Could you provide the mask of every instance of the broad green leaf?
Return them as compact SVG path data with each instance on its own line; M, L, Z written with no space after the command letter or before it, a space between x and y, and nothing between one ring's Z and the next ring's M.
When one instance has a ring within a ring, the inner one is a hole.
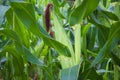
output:
M69 22L72 27L74 25L80 23L83 18L85 14L85 12L87 9L87 3L84 1L86 0L84 0L82 4L76 8L74 9L69 18ZM84 6L84 7L83 8L83 6Z
M98 17L97 19L95 15L98 15L96 14L91 14L90 18L88 18L89 22L96 25L96 26L101 27L101 26L104 27L110 28L110 23L109 25L108 19L104 19L106 18L106 16L102 17L102 20L101 17L96 16ZM99 15L101 15L100 13ZM101 20L100 21L100 19L101 19Z
M27 60L28 61L34 64L36 64L40 66L43 66L43 62L38 59L34 56L33 55L26 47L23 47L24 51L24 55Z
M11 7L12 5L13 10L15 13L15 14L25 26L25 27L33 32L33 33L38 35L39 33L39 26L38 28L35 16L35 11L33 5L29 3L21 2L11 2Z
M46 45L47 44L49 46L53 47L54 48L61 54L65 55L66 56L70 56L70 52L68 48L64 45L60 43L59 42L54 40L55 39L50 38L50 35L49 37L47 33L47 35L42 32L45 32L43 28L42 30L42 27L38 25L35 17L34 9L33 5L29 3L19 2L20 3L16 2L12 2L11 4L14 12L15 12L15 14L25 26L27 29L37 36L42 37Z
M78 24L74 26L75 28L74 34L75 36L75 56L76 64L79 64L81 57L82 59L81 54L81 39L82 41L81 34L81 26L82 25Z
M100 0L85 0L85 1L87 4L87 9L85 13L85 17L84 15L85 18L87 16L94 11L97 7L99 3Z
M68 63L69 63L69 64L70 65L67 64L66 65L68 65L68 66L71 65L71 62L73 66L74 62L74 54L72 45L69 38L68 37L63 27L63 25L60 21L59 19L53 11L53 20L55 31L55 36L56 40L60 42L68 47L70 51L71 56L72 54L72 59L71 57L72 61L70 59ZM60 58L64 60L66 59L68 62L67 58ZM62 61L62 64L64 64L63 66L65 66L64 61L63 63ZM61 35L63 36L60 36Z
M60 80L78 80L78 77L80 65L77 65L70 68L64 69L63 68L60 72Z
M29 42L30 36L30 35L26 28L24 26L16 16L13 11L12 9L9 9L6 15L7 17L8 22L12 25L14 30L18 35L22 41L23 44L27 47L31 46L30 45L30 40ZM12 20L10 19L13 18Z
M36 64L42 66L43 64L43 63L39 61L41 60L39 60L28 51L30 50L28 50L24 47L23 46L21 42L21 40L15 32L11 30L3 29L5 30L0 30L0 35L4 35L8 37L9 37L15 41L15 45L17 49L17 51L20 55L21 53L21 57L22 55L26 57L23 57L27 59L26 60L34 64Z
M55 34L55 36L56 40L64 44L70 49L71 55L73 55L74 51L73 53L73 49L70 41L66 33L64 27L63 29L63 25L60 21L58 17L57 17L55 13L54 14L53 18L54 22ZM61 34L63 36L58 36Z
M99 0L82 0L84 1L80 4L82 5L80 5L76 8L75 8L71 14L70 19L69 21L71 26L76 25L74 24L80 23L83 18L87 16L96 9L97 5L98 7Z
M30 34L26 28L24 26L19 20L16 16L14 16L15 18L14 24L15 22L14 27L15 25L15 32L17 33L21 40L24 45L29 48L30 46Z

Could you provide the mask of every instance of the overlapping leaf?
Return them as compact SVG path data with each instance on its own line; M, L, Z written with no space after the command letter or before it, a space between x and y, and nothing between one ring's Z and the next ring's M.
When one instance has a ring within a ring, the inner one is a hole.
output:
M73 67L61 70L61 75L60 73L61 77L60 80L77 80L79 71L79 67L81 66L77 65L75 66L73 66Z
M15 32L11 30L5 29L4 30L0 30L0 35L4 35L10 38L15 41L15 45L17 49L16 49L19 54L21 54L22 57L22 55L26 57L23 58L27 58L25 59L32 63L35 64L42 66L43 66L42 60L41 62L34 56L24 47L23 46L21 40Z
M101 47L101 49L98 54L98 55L95 59L91 65L91 67L95 65L102 60L105 56L107 54L110 52L110 48L112 41L116 38L120 37L119 35L120 33L120 26L119 28L120 24L119 26L120 22L120 21L113 23L111 29L110 28L110 33L108 39L103 47L102 49Z
M38 25L36 21L34 10L34 8L32 4L28 3L18 2L20 3L14 2L11 3L14 13L15 12L16 15L25 26L26 28L36 35L39 36L43 38L45 43L46 44L53 47L60 53L66 56L70 56L70 53L68 48L64 45L58 42L51 38L50 39L50 35L49 37L47 33L47 35L42 32L45 32L43 28L42 30L42 27L38 27Z
M80 4L82 5L80 5L76 8L75 8L70 17L70 21L69 19L70 25L74 25L81 22L81 20L95 10L98 5L99 1L100 0L82 0L84 1Z

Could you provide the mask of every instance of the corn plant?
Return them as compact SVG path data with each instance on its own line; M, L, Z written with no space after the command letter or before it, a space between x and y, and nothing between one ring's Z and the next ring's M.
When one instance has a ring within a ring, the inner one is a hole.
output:
M0 0L0 79L3 80L120 80L120 35L120 20L119 22L120 16L120 7L119 0Z

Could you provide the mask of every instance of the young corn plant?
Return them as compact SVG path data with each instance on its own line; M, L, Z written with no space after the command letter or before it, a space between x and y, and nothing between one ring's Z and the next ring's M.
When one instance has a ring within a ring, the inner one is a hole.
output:
M0 3L0 79L5 80L119 80L120 68L120 24L120 20L119 22L120 17L119 13L120 11L120 7L119 0L1 0Z

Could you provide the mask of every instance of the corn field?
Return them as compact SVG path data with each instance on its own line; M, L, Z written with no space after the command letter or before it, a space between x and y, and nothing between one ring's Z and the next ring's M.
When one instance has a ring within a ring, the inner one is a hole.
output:
M0 80L120 80L120 0L0 0Z

